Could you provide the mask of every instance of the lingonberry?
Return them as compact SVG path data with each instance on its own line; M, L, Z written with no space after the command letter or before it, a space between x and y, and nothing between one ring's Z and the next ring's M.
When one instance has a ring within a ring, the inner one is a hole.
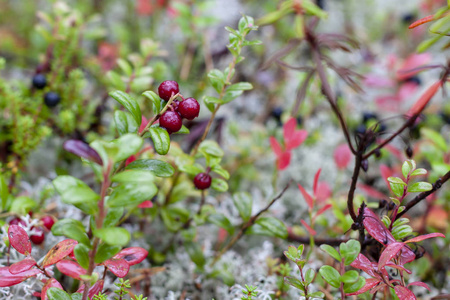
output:
M22 224L20 225L26 226L26 224L21 218L17 217L15 218L10 221L9 220L9 225L17 225Z
M181 102L180 101L178 108L178 112L180 113L181 117L185 118L189 120L193 120L194 118L198 117L200 109L200 106L197 100L193 98L188 98Z
M46 81L46 77L42 74L36 74L32 79L32 85L37 89L41 89L45 88L45 87L47 83Z
M203 190L208 189L211 185L212 180L211 176L207 173L200 173L196 175L194 179L194 184L197 189Z
M44 95L44 103L49 107L54 107L59 103L61 99L59 95L57 93L53 92L49 92Z
M168 101L172 95L179 93L179 87L177 82L175 81L168 80L161 83L158 88L159 97L166 101Z
M180 130L182 126L182 120L180 116L177 112L168 110L160 118L159 122L160 126L165 128L168 132L169 134Z
M45 216L41 218L41 220L43 224L43 226L47 228L48 230L52 230L51 229L55 222L53 218L50 216Z
M31 229L35 231L37 233L30 235L30 239L34 244L38 245L42 244L45 239L45 234L43 229L39 227L32 227Z

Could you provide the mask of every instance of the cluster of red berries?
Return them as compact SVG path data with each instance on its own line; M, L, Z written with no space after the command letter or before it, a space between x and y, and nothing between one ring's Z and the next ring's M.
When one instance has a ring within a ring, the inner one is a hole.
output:
M44 102L46 106L51 107L55 107L61 101L61 97L55 92L49 91L51 92L47 92L44 96ZM37 74L33 77L32 82L32 84L34 88L39 89L43 89L47 86L47 81L45 75L41 74Z
M165 112L161 116L159 122L160 126L166 129L169 134L176 132L180 130L182 126L182 118L192 120L199 116L200 106L197 100L193 98L187 98L182 100L184 101L175 100L171 103L171 107ZM176 81L167 80L167 81L162 82L158 88L158 92L161 99L168 101L174 95L179 94L179 87Z
M55 222L55 221L52 217L47 215L48 216L45 216L40 219L40 223L42 223L42 226L37 227L33 226L31 229L35 232L34 234L30 235L30 239L34 244L39 245L43 243L45 239L45 233L44 228L50 231L53 226ZM17 225L21 224L22 226L26 225L24 221L20 218L16 217L9 222L9 225Z

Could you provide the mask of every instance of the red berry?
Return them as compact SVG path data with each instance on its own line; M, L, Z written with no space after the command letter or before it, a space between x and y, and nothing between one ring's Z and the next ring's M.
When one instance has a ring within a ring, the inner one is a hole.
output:
M50 216L45 216L41 218L41 220L43 224L43 226L47 228L48 230L52 230L51 229L55 222L53 218Z
M194 179L194 184L197 189L203 190L208 189L211 185L212 179L210 175L206 173L200 173L196 175Z
M172 103L173 110L176 112L178 112L178 110L180 102L179 100L174 100Z
M9 220L9 225L18 225L20 224L24 226L25 228L26 224L21 218L17 217L15 218L10 221Z
M189 120L193 120L194 118L198 117L200 109L200 106L197 100L193 98L188 98L179 103L178 110L179 114L180 112L181 117L185 118Z
M36 233L37 231L37 233L30 236L30 240L35 244L38 245L42 244L45 239L45 234L43 229L39 227L33 227L31 228L33 231L33 228Z
M182 126L182 120L180 116L177 112L173 111L166 111L160 118L159 122L160 126L165 128L168 132L169 134L180 130Z
M175 81L174 81L169 80L162 82L158 88L159 97L166 101L168 101L172 95L179 93L179 87L177 82Z

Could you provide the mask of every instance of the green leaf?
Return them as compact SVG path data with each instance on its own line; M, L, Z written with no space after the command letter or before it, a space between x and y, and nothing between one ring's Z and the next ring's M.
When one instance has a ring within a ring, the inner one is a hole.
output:
M1 173L0 175L0 199L1 204L0 209L3 210L1 211L6 210L9 193L8 187L5 180L4 176Z
M205 103L206 104L223 104L224 102L224 101L218 98L210 96L205 96L203 99L203 100Z
M222 215L224 214L215 213L208 216L208 221L220 227L225 229L229 234L230 236L234 234L234 227L226 216Z
M186 126L182 125L181 129L179 131L172 133L175 134L189 134L190 132L190 131Z
M107 77L115 88L121 89L124 90L126 89L126 85L124 81L123 81L121 77L118 73L113 71L109 71L106 75Z
M313 280L315 276L315 272L314 269L308 269L305 273L305 281L308 286Z
M90 247L90 241L86 233L85 227L83 225L80 221L73 219L68 218L66 219L61 219L55 223L51 230L54 236L64 236L76 240L81 243L85 245Z
M130 113L118 110L117 109L114 113L114 119L116 126L116 128L118 132L121 136L127 133L137 133L138 130L138 126L136 122Z
M101 197L90 188L89 186L82 181L74 177L66 175L62 175L64 176L59 176L53 180L53 184L56 190L60 195L63 202L70 204L79 204L91 202L95 202Z
M313 299L314 298L318 298L323 299L325 296L326 295L322 292L316 292L312 293L308 293L308 296Z
M345 283L344 286L344 292L349 294L350 293L354 293L361 289L365 284L366 282L364 277L359 276L357 281L353 283Z
M110 92L109 95L127 109L132 115L138 125L142 124L141 123L142 117L140 108L136 100L131 97L131 96L124 92L120 91L116 91Z
M205 171L205 170L201 165L197 164L190 165L186 164L187 165L180 165L179 168L180 171L194 176Z
M250 227L247 233L252 234L257 234L278 237L283 239L287 238L288 234L287 229L283 222L273 217L263 217L258 219L257 219L254 225Z
M400 240L412 234L413 233L413 229L408 225L401 225L393 228L392 233L392 234L396 240Z
M211 188L219 192L226 192L228 189L228 185L226 181L222 179L216 178L214 178L212 179Z
M227 91L235 90L236 91L240 91L249 90L253 89L253 87L251 83L245 82L241 82L234 84L230 85L227 89Z
M219 165L217 164L211 168L211 171L221 176L227 180L230 178L230 175L228 171L224 169Z
M252 206L253 202L252 198L249 193L244 192L240 192L233 195L233 202L237 209L241 217L245 222L249 220L251 216L252 210Z
M116 62L117 62L117 64L120 68L125 74L125 75L130 76L133 72L131 65L125 60L121 58L118 58Z
M231 90L227 89L224 95L223 99L223 103L228 103L232 101L238 97L243 93L243 90Z
M18 214L23 215L27 214L29 211L38 206L38 205L39 204L29 197L25 196L21 196L14 198L9 209L9 212Z
M66 292L59 288L53 287L52 287L47 290L47 294L48 300L71 300L71 298Z
M113 208L109 208L106 216L104 220L103 225L104 228L113 227L118 223L122 216L124 212L124 208L122 207L117 207Z
M82 300L82 294L80 293L74 293L70 295L72 300Z
M329 245L324 244L320 246L321 249L335 259L340 262L341 262L341 257L337 250L333 248L333 247Z
M143 144L143 139L136 134L126 134L110 142L112 144L116 146L118 150L117 154L114 156L113 161L116 162L121 161L128 158L130 156L137 153L141 148Z
M129 183L150 183L154 182L155 178L155 175L149 171L145 170L126 170L119 173L118 173L111 178L112 182Z
M430 140L438 147L443 151L446 152L448 151L448 147L446 141L441 134L437 132L427 128L421 128L420 132L421 132L422 137L423 137Z
M285 278L284 276L284 281L290 285L304 292L305 292L305 288L302 282L296 278L291 276L286 276Z
M192 242L188 242L184 244L185 248L186 251L191 259L199 268L203 269L204 265L206 264L206 260L202 251L201 246L197 243Z
M405 179L406 178L407 178L409 173L411 172L412 168L412 167L409 161L405 161L402 166L402 173Z
M94 235L99 238L106 243L110 245L113 245L124 246L128 244L130 240L130 234L126 229L118 227L113 227L111 228L104 228L98 229L94 231Z
M409 186L408 187L407 191L411 193L419 192L423 192L432 190L433 186L429 183L425 182L416 182Z
M389 177L388 176L387 181L391 183L398 184L405 186L406 186L406 183L401 179L397 177Z
M328 17L328 14L317 6L316 4L311 1L303 1L302 4L302 8L309 14L314 15L318 17L323 19Z
M126 183L118 186L114 190L106 202L109 207L118 207L138 205L144 201L153 198L156 194L158 190L155 184L151 183L142 184L140 183Z
M74 254L78 263L79 263L81 267L87 270L89 266L89 254L90 248L85 245L80 243L76 245L74 249Z
M412 172L410 176L414 176L425 175L427 174L427 170L422 168L419 168Z
M345 272L340 278L341 281L345 283L353 283L357 281L359 277L359 276L358 272L354 270L350 270L350 271Z
M94 259L95 264L99 264L109 259L118 253L119 253L123 246L119 245L111 245L104 243L102 243L99 247Z
M213 69L207 75L211 84L217 92L217 93L221 93L222 90L224 86L225 80L225 78L224 73L217 69Z
M155 150L158 154L163 155L167 154L170 148L170 138L168 133L167 130L162 128L158 126L153 126L149 128L149 132L154 145Z
M336 288L339 288L340 284L340 275L338 271L332 267L327 265L323 266L319 269L319 272L323 279L332 286Z
M398 197L402 197L404 192L404 186L407 184L402 184L389 182L390 186L391 189L394 194Z
M174 168L168 163L160 160L152 159L142 159L134 161L127 166L126 169L130 169L147 170L159 177L169 177L173 176L174 172Z
M223 157L224 153L223 151L217 143L217 142L210 140L206 140L201 143L199 147L199 151L203 153L205 156L222 157Z
M342 259L343 259L346 266L350 265L356 258L360 252L361 248L360 244L358 241L354 240L350 240L345 243L341 243L340 246L340 252Z
M142 95L151 100L152 104L152 108L153 112L155 115L160 113L161 109L161 100L159 96L155 93L152 91L147 91L142 94Z

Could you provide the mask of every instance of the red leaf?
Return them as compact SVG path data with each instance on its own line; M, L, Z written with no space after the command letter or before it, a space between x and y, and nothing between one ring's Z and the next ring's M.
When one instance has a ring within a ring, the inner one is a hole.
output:
M101 158L97 152L86 143L80 140L68 140L63 143L63 149L76 155L77 156L81 157L94 162L100 165L104 165Z
M298 187L305 200L310 208L311 209L313 209L314 203L314 201L310 194L306 192L304 188L299 184L298 183Z
M303 225L304 225L306 229L310 234L314 236L315 234L316 236L316 231L309 226L304 220L300 220Z
M289 152L283 152L281 156L278 158L277 165L278 170L283 170L289 166L291 157L291 153Z
M322 214L327 210L331 208L333 206L330 204L328 204L322 207L322 208L318 210L315 216L316 217Z
M423 235L407 240L405 243L413 243L422 241L426 239L437 237L441 237L445 238L445 235L441 233L432 233Z
M381 276L376 273L375 272L376 268L376 264L372 263L367 257L360 253L357 257L351 264L352 267L359 269L365 272L369 275L373 277L379 278L381 281Z
M121 258L117 259L118 258L113 258L101 263L104 265L115 275L120 278L124 277L128 274L130 266L126 260Z
M413 273L412 272L404 267L400 265L396 265L396 264L392 262L388 262L387 261L386 266L397 269L403 271L404 271L409 274Z
M410 117L420 114L425 107L432 98L438 91L442 84L442 83L443 82L439 81L429 87L421 96L410 109L407 113L406 115Z
M367 278L366 281L365 285L359 290L357 292L346 294L348 296L354 295L358 295L364 293L368 291L374 287L381 282L381 280L372 278Z
M31 277L33 277L42 272L38 269L34 268L21 273L15 274L11 274L9 270L9 267L1 267L0 270L0 287L7 287L15 285L20 283Z
M297 130L299 131L295 131L289 139L285 140L286 149L289 150L291 150L300 146L308 136L308 132L305 130Z
M272 150L275 154L278 157L282 155L283 151L279 143L274 137L270 137L269 139L271 146Z
M318 182L317 188L317 192L315 194L316 199L318 203L320 203L324 202L330 198L332 194L332 191L328 183L326 182Z
M321 170L321 168L319 168L314 177L313 186L313 195L316 196L317 194L317 188L318 180L320 176Z
M385 181L387 186L390 186L388 180L387 182L387 178L393 176L394 174L394 172L387 166L383 164L381 164L379 168L380 168L380 172L382 177Z
M88 296L91 300L95 295L98 295L103 289L104 284L104 280L99 280L89 289ZM76 292L76 293L80 293L83 294L85 286L84 283Z
M427 284L423 282L412 282L408 284L407 287L414 285L415 286L420 286L425 288L429 290L430 292L431 290Z
M141 262L147 257L148 253L148 251L143 248L139 247L129 247L131 248L126 248L122 250L112 258L117 259L124 259L130 266L133 265L137 264Z
M351 160L352 156L352 152L347 144L342 144L337 147L334 152L334 160L336 164L338 169L346 169Z
M62 290L63 290L63 288L61 284L55 279L53 278L51 278L48 280L47 281L42 289L41 294L41 300L47 300L48 298L47 294L47 290L52 287L58 288Z
M138 208L149 208L153 207L153 203L149 200L147 200L138 205Z
M363 184L358 184L357 186L366 194L370 197L378 199L382 199L386 197L384 194L375 189L370 186Z
M30 254L32 249L30 240L25 230L21 227L17 225L10 225L8 229L8 235L11 246L15 249L20 253L26 255Z
M9 266L9 270L11 274L18 274L26 271L30 269L35 265L36 265L36 261L31 257L28 257L20 261Z
M296 119L291 117L283 126L283 135L285 143L285 145L287 141L291 140L294 134L297 124L297 123Z
M364 212L364 218L363 223L365 228L369 234L379 242L384 245L396 242L395 238L392 235L387 229L381 221L378 216L369 209L365 207Z
M394 288L396 295L402 300L416 300L416 298L415 296L410 290L403 286L399 285L398 285L394 287Z
M55 264L63 259L67 256L71 254L74 248L78 243L76 240L68 239L63 241L62 241L54 246L47 254L44 259L42 265L42 267L44 267Z
M380 256L378 264L378 269L380 270L384 268L387 263L397 255L404 246L405 244L401 242L394 242L387 246Z
M421 54L413 54L406 58L396 74L397 79L400 80L404 80L415 75L416 74L422 70L413 70L421 66L425 65L431 61L431 55L428 53L423 53Z
M80 275L84 275L88 272L80 266L77 262L69 260L62 260L57 263L56 262L56 266L60 272L70 277L74 278L78 280L81 280Z

